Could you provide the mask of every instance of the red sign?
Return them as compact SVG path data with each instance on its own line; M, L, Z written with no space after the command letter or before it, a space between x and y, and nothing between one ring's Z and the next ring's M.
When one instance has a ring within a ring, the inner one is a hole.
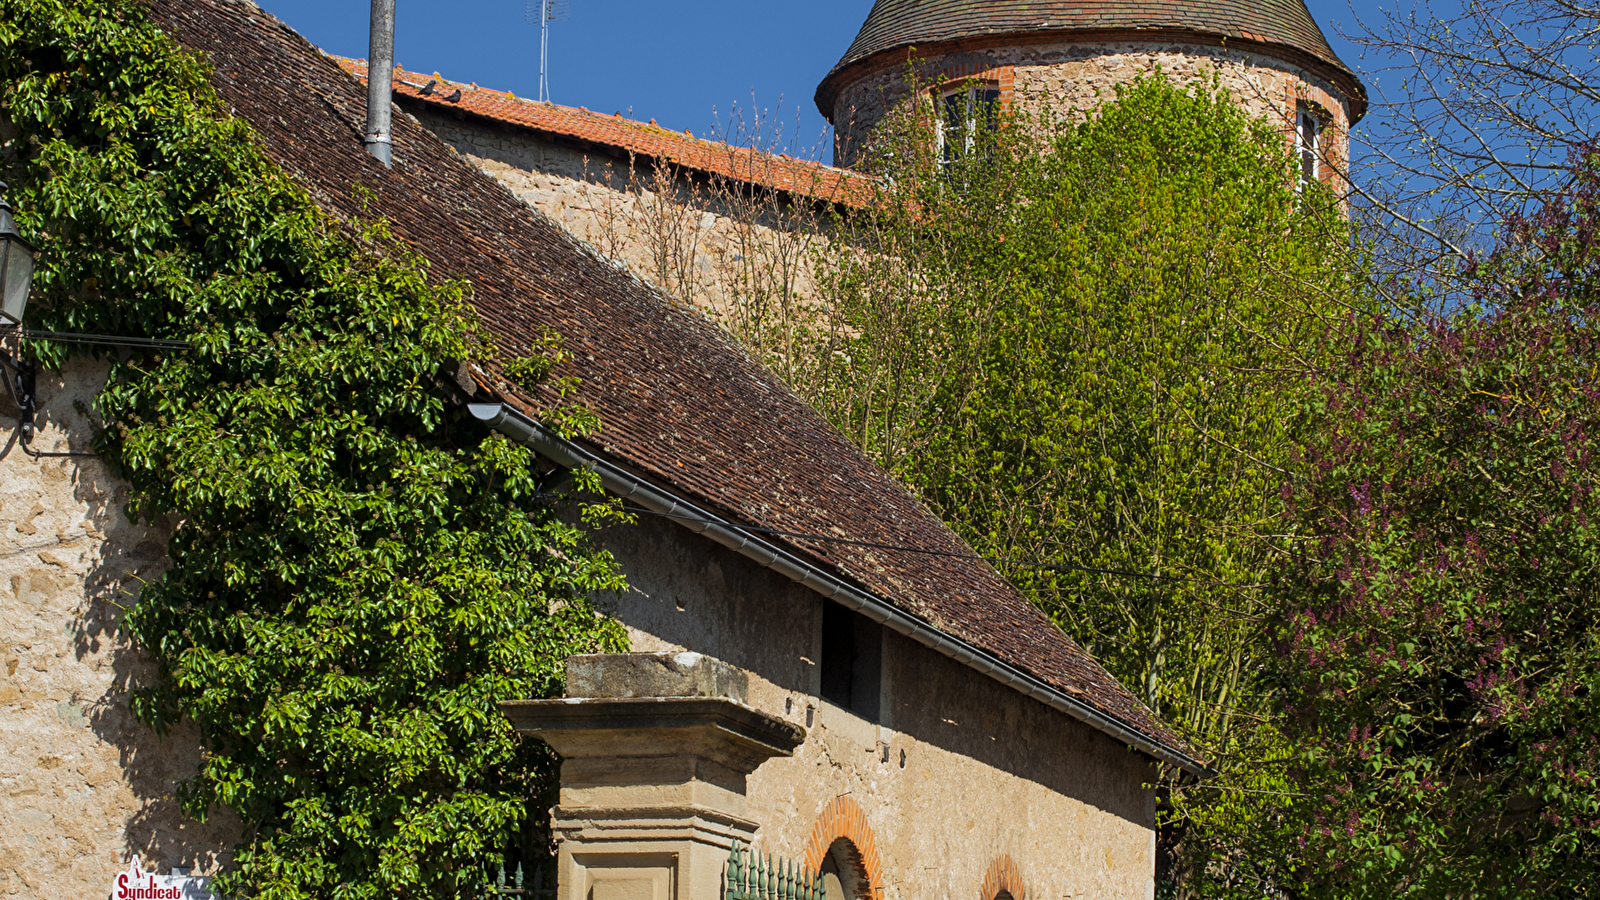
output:
M214 900L208 889L209 878L184 875L172 875L162 876L144 871L135 855L128 870L116 876L112 885L111 900Z

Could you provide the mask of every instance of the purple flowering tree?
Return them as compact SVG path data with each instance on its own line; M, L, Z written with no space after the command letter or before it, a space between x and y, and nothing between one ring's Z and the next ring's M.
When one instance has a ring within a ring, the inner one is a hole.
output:
M1600 290L1600 157L1593 146L1576 155L1569 187L1533 217L1510 220L1499 250L1470 266L1478 290L1474 305L1421 321L1365 320L1355 323L1345 364L1325 376L1309 413L1317 429L1284 493L1301 544L1275 585L1280 629L1276 661L1297 751L1292 767L1307 895L1348 897L1590 897L1600 883Z

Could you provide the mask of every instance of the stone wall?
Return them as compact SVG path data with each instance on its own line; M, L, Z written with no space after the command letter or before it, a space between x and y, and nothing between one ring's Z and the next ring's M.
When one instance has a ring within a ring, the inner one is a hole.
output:
M475 118L450 116L422 104L409 104L408 111L467 160L501 182L519 198L655 287L701 310L740 337L799 318L809 309L815 290L809 251L828 218L826 208L773 195L753 197L726 180L670 167L656 168L647 160L584 152L569 142Z
M756 846L798 861L814 857L836 836L849 836L871 861L881 900L993 900L979 893L1006 884L1014 897L1148 898L1153 890L1154 812L1150 764L1102 734L896 634L884 633L879 721L868 721L819 699L822 601L818 595L672 523L645 515L639 524L609 529L600 538L619 558L633 585L624 595L601 599L628 627L635 651L694 649L750 671L750 705L809 729L795 757L766 762L750 780L750 811L761 826ZM191 730L158 737L129 717L126 691L154 674L148 658L115 632L122 608L135 601L138 585L163 570L169 523L129 523L121 512L127 489L96 458L33 460L15 449L0 465L0 509L5 545L0 561L0 620L4 641L0 713L0 896L97 898L135 853L153 870L214 871L239 837L238 822L220 811L205 825L184 819L171 799L178 780L194 770L199 748ZM76 361L61 375L41 374L41 449L83 448L92 422L74 403L88 404L104 378L104 366Z
M1179 85L1201 84L1216 76L1244 111L1280 125L1291 147L1297 102L1308 101L1328 115L1326 138L1329 159L1340 167L1347 156L1350 109L1348 99L1335 85L1307 70L1264 55L1212 46L1127 41L1045 43L931 55L918 63L916 78L924 84L970 78L993 82L1001 86L1003 104L1015 104L1030 115L1049 113L1076 117L1115 97L1116 87L1159 71ZM876 122L907 98L910 88L904 65L876 71L842 88L834 107L836 165L850 166Z
M1154 888L1154 795L1143 786L1156 777L1149 762L1099 732L900 635L884 630L879 720L872 723L820 699L821 596L661 518L643 516L637 525L610 529L602 538L627 571L632 588L608 606L628 627L634 652L695 650L750 671L749 701L756 709L809 728L807 738L793 757L766 761L749 780L749 813L760 825L756 847L810 864L834 835L848 836L876 864L882 900L993 900L984 885L1021 886L1029 898L1150 898Z
M130 523L121 512L127 490L98 458L31 458L15 447L0 464L0 692L0 896L95 898L107 896L112 879L136 853L149 870L163 875L177 865L201 874L213 870L238 837L238 822L223 813L202 824L183 818L172 798L178 779L193 771L199 755L195 733L182 728L162 739L132 719L127 706L128 689L153 674L148 658L117 633L122 608L135 602L139 584L165 567L167 523ZM76 405L87 406L105 378L105 365L79 360L60 373L39 373L41 427L33 445L39 450L84 450L91 435L91 421ZM0 428L11 434L17 410L0 400Z

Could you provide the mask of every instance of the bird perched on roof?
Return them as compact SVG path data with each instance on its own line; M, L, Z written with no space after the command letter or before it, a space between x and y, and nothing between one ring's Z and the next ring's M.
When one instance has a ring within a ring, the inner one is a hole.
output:
M418 91L418 96L429 96L434 94L438 81L436 80L430 80L425 86Z
M462 91L458 88L451 94L443 99L447 102L456 102L460 100L462 95Z

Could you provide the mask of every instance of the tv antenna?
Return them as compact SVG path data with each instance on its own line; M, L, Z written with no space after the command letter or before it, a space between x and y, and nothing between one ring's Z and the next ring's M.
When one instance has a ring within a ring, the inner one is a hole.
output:
M548 73L548 35L550 23L570 18L571 11L570 0L525 0L525 19L530 24L537 24L540 28L539 101L549 102Z

